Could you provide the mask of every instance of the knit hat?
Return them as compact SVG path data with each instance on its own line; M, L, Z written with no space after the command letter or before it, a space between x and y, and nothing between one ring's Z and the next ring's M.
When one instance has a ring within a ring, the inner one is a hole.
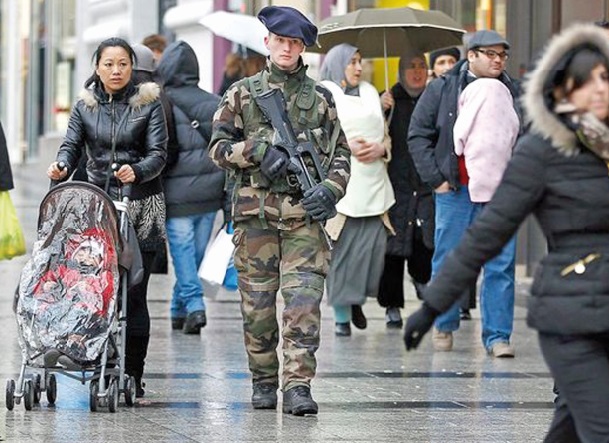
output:
M451 47L447 48L441 49L431 52L429 57L430 59L430 69L433 69L436 61L439 57L448 55L455 58L455 62L460 60L460 50L456 47Z
M154 57L152 50L145 46L141 44L136 44L132 46L136 56L136 62L133 69L141 71L154 72L156 67Z

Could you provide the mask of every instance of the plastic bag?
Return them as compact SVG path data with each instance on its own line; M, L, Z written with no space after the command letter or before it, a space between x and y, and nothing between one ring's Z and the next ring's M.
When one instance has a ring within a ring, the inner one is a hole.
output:
M232 241L233 233L228 233L225 229L220 229L213 242L206 252L202 262L199 268L198 274L201 279L209 283L221 285L225 278L227 269L235 247Z
M238 276L236 268L234 266L234 260L232 254L227 267L225 278L222 285L229 291L236 291L238 288ZM233 222L229 222L226 229L227 233L233 234L234 230L232 223Z
M9 259L18 256L26 254L25 239L15 209L13 205L8 191L0 191L0 260L5 259Z

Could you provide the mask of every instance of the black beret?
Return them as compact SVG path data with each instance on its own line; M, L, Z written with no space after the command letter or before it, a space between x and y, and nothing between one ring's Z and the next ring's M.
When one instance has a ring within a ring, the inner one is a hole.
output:
M460 52L458 48L454 47L450 47L443 49L437 50L430 53L430 68L433 69L435 63L438 57L447 55L454 57L456 62L460 60Z
M292 7L282 6L266 6L258 14L259 19L269 31L277 35L281 36L301 39L306 47L314 45L317 39L317 27L300 12Z

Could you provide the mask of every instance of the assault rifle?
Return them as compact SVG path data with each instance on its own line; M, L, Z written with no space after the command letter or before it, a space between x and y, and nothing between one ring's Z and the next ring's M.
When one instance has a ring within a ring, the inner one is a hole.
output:
M256 96L255 101L264 116L276 132L276 137L273 146L284 151L289 156L289 164L288 169L296 178L298 186L303 193L315 186L317 184L309 172L305 161L305 157L310 157L320 182L324 180L325 174L321 166L317 152L311 142L299 142L297 138L292 125L288 118L285 101L282 93L279 89L273 88ZM321 220L319 224L325 240L330 250L332 249L332 244L328 234Z

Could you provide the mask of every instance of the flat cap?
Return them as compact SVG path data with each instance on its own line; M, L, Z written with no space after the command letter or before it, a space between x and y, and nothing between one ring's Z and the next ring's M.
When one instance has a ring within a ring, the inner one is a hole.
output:
M506 39L502 37L499 33L493 30L479 30L473 34L467 43L467 49L470 50L481 47L485 47L498 45L502 45L509 50L510 46Z
M155 63L154 56L152 50L145 46L141 44L133 44L132 47L135 53L136 57L136 62L133 69L136 70L151 72L154 72L155 68Z
M270 32L280 36L295 38L299 38L303 41L305 46L313 46L317 39L317 27L300 12L292 7L284 6L266 6L258 14L258 18Z

